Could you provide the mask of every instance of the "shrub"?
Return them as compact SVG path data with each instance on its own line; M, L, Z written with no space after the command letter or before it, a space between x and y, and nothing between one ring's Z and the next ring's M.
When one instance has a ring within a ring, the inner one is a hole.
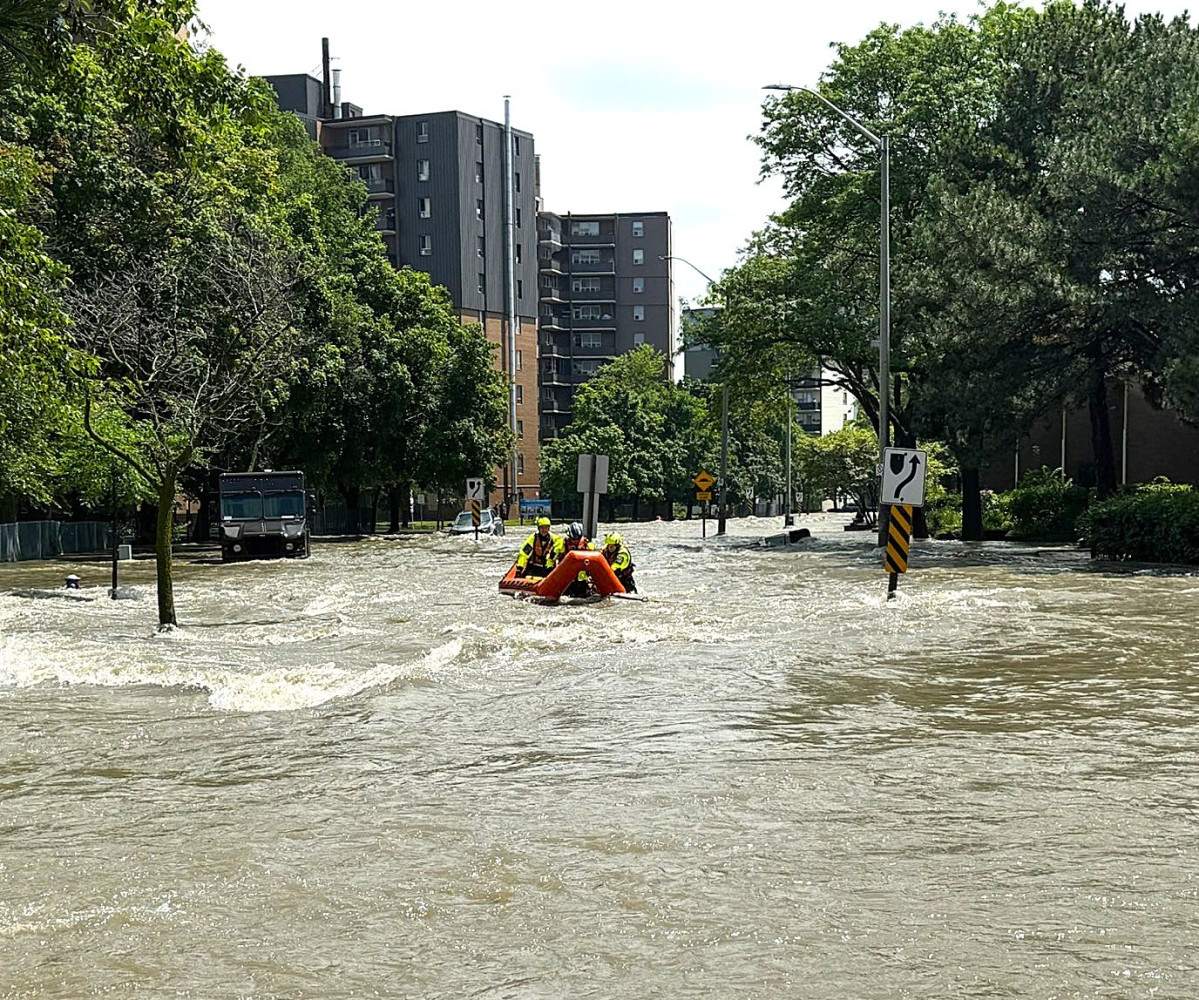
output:
M1093 557L1136 561L1199 564L1199 496L1189 486L1172 484L1166 480L1133 487L1092 505L1078 522Z
M1074 540L1078 537L1077 520L1087 506L1088 492L1062 477L1060 471L1043 467L1025 474L1017 488L1003 494L1003 507L1011 527L1010 535L1014 538L1049 540Z

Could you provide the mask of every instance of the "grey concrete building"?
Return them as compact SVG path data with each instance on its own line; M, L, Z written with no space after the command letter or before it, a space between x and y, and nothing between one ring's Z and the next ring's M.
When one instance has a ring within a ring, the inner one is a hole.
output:
M542 212L538 215L539 367L542 441L556 437L570 424L575 390L604 363L643 344L649 344L666 356L666 377L674 378L675 339L671 261L671 222L667 212L584 214Z
M423 271L448 290L456 312L464 322L478 322L491 340L501 346L496 359L506 374L510 366L507 324L505 222L504 127L495 121L455 111L407 115L364 115L362 109L335 98L328 103L321 80L304 75L265 77L278 94L279 106L300 116L325 152L356 172L367 186L370 203L378 210L377 225L393 265ZM520 490L530 498L538 493L537 294L537 212L534 141L531 133L513 129L513 203L515 219L515 370L509 373L516 383L518 452L515 489L501 476L507 495Z

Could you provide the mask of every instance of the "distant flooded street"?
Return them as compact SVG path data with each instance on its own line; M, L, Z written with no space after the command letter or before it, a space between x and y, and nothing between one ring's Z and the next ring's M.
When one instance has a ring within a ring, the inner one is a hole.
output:
M802 518L817 537L786 549L755 544L781 532L781 518L730 522L730 538L701 542L698 521L632 526L625 531L648 600L551 609L500 597L495 588L522 538L418 537L315 545L311 560L223 565L211 556L176 567L180 629L156 636L152 563L124 569L125 600L108 600L106 563L0 565L0 1000L95 997L364 998L914 997L1187 998L1199 994L1196 771L1199 767L1199 576L1095 570L1080 551L1001 544L917 543L897 600L885 602L885 577L869 539L830 516ZM58 589L72 570L84 578L78 594Z

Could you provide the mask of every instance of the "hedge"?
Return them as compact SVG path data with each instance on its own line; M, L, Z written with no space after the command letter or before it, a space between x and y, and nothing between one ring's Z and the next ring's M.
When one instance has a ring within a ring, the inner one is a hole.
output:
M1174 486L1167 484L1148 484L1092 504L1079 520L1079 529L1094 558L1184 564L1199 564L1199 495L1186 486Z

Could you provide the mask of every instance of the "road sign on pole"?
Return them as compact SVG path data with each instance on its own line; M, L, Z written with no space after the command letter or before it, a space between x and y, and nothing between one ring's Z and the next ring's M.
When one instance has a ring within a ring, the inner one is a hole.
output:
M699 490L696 494L696 499L699 501L711 501L712 497L711 491L707 490Z
M923 450L900 448L888 448L885 452L881 500L882 505L906 505L912 507L923 507L925 479L927 467L927 454Z
M466 499L472 501L483 501L485 498L485 482L483 478L468 478L466 481Z
M702 492L710 491L716 480L706 471L702 471L694 477L693 481L697 489Z

